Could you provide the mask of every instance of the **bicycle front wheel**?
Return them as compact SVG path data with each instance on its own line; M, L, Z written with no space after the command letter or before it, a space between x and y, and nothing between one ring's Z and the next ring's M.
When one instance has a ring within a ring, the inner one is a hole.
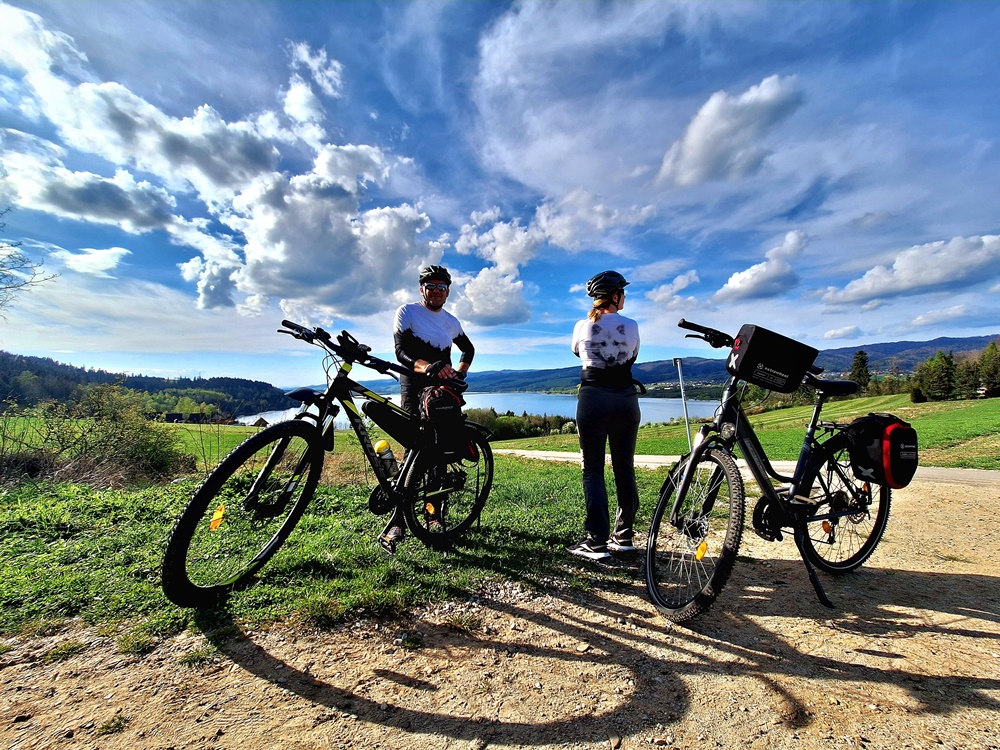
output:
M424 543L436 549L446 549L467 532L480 515L492 486L494 467L492 450L486 438L476 429L466 428L464 440L460 444L460 449L443 455L436 449L422 450L413 463L404 483L405 504L404 513L407 525L415 536Z
M852 571L864 563L871 555L883 537L889 518L892 492L888 486L872 484L855 478L850 463L846 440L836 436L823 445L829 454L818 476L811 495L816 504L809 517L805 519L806 533L803 551L808 560L817 568L831 574L840 574Z
M298 521L314 492L320 477L323 461L322 437L314 425L295 420L273 425L245 440L210 473L183 511L169 537L162 565L162 586L167 598L179 606L200 608L214 605L227 593L245 584L276 553Z
M741 541L745 511L744 485L732 455L722 450L710 448L690 467L681 466L673 471L664 483L651 522L646 551L646 585L652 602L664 617L674 622L683 622L704 613L720 594L732 571ZM682 497L675 497L684 470L692 472L690 484Z

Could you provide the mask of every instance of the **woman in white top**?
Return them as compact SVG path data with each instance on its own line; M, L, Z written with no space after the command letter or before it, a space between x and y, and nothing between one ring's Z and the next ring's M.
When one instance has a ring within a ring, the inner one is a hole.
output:
M620 314L625 302L625 286L629 284L619 272L603 271L587 281L587 294L595 300L587 318L578 322L573 332L572 351L583 360L577 410L577 429L582 455L587 538L567 549L570 553L590 559L609 558L609 551L626 552L633 551L633 524L639 503L634 472L634 456L638 427L641 419L636 386L631 369L639 353L639 336L637 322ZM607 491L604 482L605 450L606 443L610 450L618 504L614 532L611 533Z

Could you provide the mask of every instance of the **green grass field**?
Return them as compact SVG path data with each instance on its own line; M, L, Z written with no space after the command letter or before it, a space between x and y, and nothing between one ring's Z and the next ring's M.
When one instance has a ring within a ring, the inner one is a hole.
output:
M907 395L893 395L835 402L824 406L823 419L845 423L870 412L891 412L911 422L918 432L921 465L962 468L1000 469L1000 399L912 404ZM774 460L796 460L801 446L805 426L810 418L812 407L795 407L753 415L750 420L770 458ZM680 455L689 449L683 425L647 426L640 428L636 453L643 455ZM497 442L494 447L530 450L579 451L576 435L555 435L546 437Z
M253 625L285 620L324 628L361 617L390 617L427 602L467 599L484 581L502 579L537 588L554 579L571 586L628 586L630 568L599 569L568 557L563 548L581 535L584 511L579 466L573 463L548 463L497 455L495 485L482 517L481 528L470 535L467 544L444 556L409 538L393 558L384 554L374 540L386 517L375 517L366 510L371 474L356 473L349 487L323 486L289 541L262 572L256 585L231 597L223 609L198 617L167 602L159 588L159 564L170 529L198 483L193 479L147 489L98 491L79 485L28 483L0 492L0 635L46 632L65 627L74 617L118 634L120 650L141 653L162 638L187 628L203 629L232 620ZM912 405L902 396L844 402L832 405L826 414L841 421L874 410L892 411L912 421L919 431L923 464L1000 469L1000 400ZM753 422L774 459L795 458L808 409L790 409L753 416ZM184 426L185 440L202 462L212 464L245 436L250 428ZM687 448L682 427L647 427L640 431L640 453L677 455ZM646 524L667 469L638 470L641 504L638 525ZM575 435L502 443L496 447L578 450ZM359 454L354 435L339 433L334 460Z

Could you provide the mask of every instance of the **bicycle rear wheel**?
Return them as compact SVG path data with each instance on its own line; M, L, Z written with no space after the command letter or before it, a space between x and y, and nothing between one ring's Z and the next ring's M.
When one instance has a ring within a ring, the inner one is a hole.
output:
M415 536L424 543L436 549L446 549L467 532L480 515L492 486L494 470L493 454L486 437L476 429L466 427L466 436L459 450L444 456L435 448L421 450L404 481L404 514L407 525Z
M855 478L851 468L846 439L836 436L823 444L828 456L817 478L810 498L817 501L809 519L805 519L807 533L802 551L816 568L832 574L840 574L852 571L864 563L871 555L883 537L890 514L891 489L884 485L876 485Z
M296 524L315 491L323 465L322 439L316 426L297 420L275 424L250 437L232 451L208 476L183 511L169 537L162 565L162 587L168 599L182 607L206 607L214 605L225 594L245 584L278 550Z
M674 498L684 466L674 469L664 483L652 518L646 552L646 585L651 600L664 617L674 622L686 621L706 611L721 592L732 571L742 536L745 509L744 485L732 455L711 447L688 470L694 473L684 497ZM677 509L676 525L670 521L675 505Z

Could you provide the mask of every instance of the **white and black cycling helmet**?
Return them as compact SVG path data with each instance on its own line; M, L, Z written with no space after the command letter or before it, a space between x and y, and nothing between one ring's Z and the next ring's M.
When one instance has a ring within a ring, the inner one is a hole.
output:
M589 297L601 299L608 299L618 292L622 292L629 283L622 274L612 270L608 270L597 274L587 281L586 286L586 290Z
M419 273L419 283L423 284L426 282L439 282L451 285L452 281L451 275L445 267L438 265L429 265L421 269Z

